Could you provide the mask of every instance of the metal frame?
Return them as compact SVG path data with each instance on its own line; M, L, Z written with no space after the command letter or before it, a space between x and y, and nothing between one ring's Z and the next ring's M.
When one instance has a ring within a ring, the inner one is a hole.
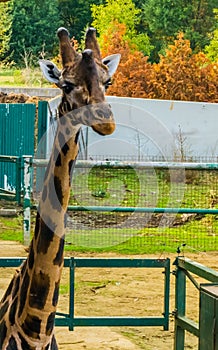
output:
M187 331L199 338L206 335L200 334L199 329L199 324L195 322L186 316L186 278L189 278L198 290L200 290L200 286L193 277L191 273L198 276L203 278L210 282L218 284L218 272L215 271L201 264L184 257L178 257L173 264L177 267L173 274L176 276L175 295L175 309L174 313L175 321L174 346L174 350L183 350L185 345L185 331Z
M169 309L170 287L170 259L145 259L123 258L72 258L64 258L64 267L69 268L70 280L69 305L69 313L67 314L57 312L55 322L56 326L67 326L72 331L74 327L83 326L138 326L162 326L164 330L169 330ZM155 316L145 317L100 317L76 317L74 314L75 288L75 270L78 268L160 268L164 270L164 289L163 293L164 303L164 308L163 312L159 317ZM24 258L0 258L0 267L18 267L23 262Z

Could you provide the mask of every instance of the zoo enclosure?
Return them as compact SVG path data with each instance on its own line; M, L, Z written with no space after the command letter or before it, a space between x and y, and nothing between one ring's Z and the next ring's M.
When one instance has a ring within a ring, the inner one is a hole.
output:
M162 246L163 251L170 248L175 252L179 246L187 246L191 249L201 250L218 250L218 225L217 221L218 211L218 192L217 185L218 163L194 163L150 162L87 161L78 160L74 172L72 191L68 213L68 226L66 238L67 244L92 248L119 245L125 242L136 250L139 246L147 252L151 247L154 251ZM47 164L47 160L34 160L30 157L23 157L18 163L23 165L17 169L22 169L24 177L22 191L24 210L24 240L27 244L30 239L30 209L36 208L38 194L32 184L36 184L36 179L33 174L37 175L36 167L42 170Z
M64 267L69 268L69 275L70 279L69 284L69 313L67 314L61 312L57 312L55 325L68 327L71 331L78 326L147 326L161 326L167 331L169 327L169 307L170 285L170 259L143 259L121 258L72 258L64 258ZM164 286L162 295L163 303L163 310L161 311L159 316L131 317L93 317L75 316L74 310L75 298L75 270L79 268L147 268L163 269L164 277ZM25 260L21 258L0 258L0 267L18 267Z
M151 163L147 160L161 160L155 157L157 150L153 145L157 144L162 156L170 139L176 147L177 136L181 137L179 147L181 157L172 158L172 152L164 154L164 160L172 159L198 161L197 154L202 154L201 161L217 162L217 135L213 126L216 118L217 108L216 104L107 97L108 101L112 105L117 123L118 134L111 136L128 142L129 146L137 140L136 153L127 155L125 143L125 157L120 154L112 156L114 149L120 152L114 140L108 139L110 145L106 150L112 152L108 155L102 154L103 147L98 147L99 154L93 158L109 159L112 164L107 164L91 162L83 168L76 167L70 205L66 242L71 245L89 248L102 248L110 246L122 246L125 241L136 250L140 246L140 252L150 252L156 249L164 251L174 251L182 245L194 250L217 250L218 221L217 217L218 199L216 162L205 168L190 169L186 162L184 170L181 162L173 169L168 166L174 163L168 162ZM17 156L17 160L11 163L4 159L4 170L2 172L3 160L0 165L0 183L2 197L14 199L14 192L10 189L17 188L15 199L19 202L25 196L24 240L26 244L30 238L30 207L36 205L42 184L44 168L34 170L33 184L36 185L35 192L24 187L22 157L23 153L33 156L34 150L50 127L51 135L39 146L37 158L47 158L54 138L57 118L57 106L61 97L48 101L40 101L38 105L38 124L34 133L35 105L27 104L0 104L0 136L2 140L0 154ZM97 143L90 129L88 133L81 134L81 149L86 160L95 153L91 145ZM114 166L113 159L126 159L128 163ZM7 170L10 166L17 169L16 175L9 175ZM2 184L4 178L8 180L9 188L5 189ZM34 194L35 203L28 198L28 194ZM144 135L142 139L138 138L141 127ZM210 148L212 157L206 157ZM142 145L148 147L142 152ZM192 145L191 153L186 154L189 149ZM9 142L8 134L13 135ZM143 163L143 154L147 155ZM133 161L140 158L139 163ZM24 143L29 147L23 148ZM18 165L21 160L20 166L21 172Z

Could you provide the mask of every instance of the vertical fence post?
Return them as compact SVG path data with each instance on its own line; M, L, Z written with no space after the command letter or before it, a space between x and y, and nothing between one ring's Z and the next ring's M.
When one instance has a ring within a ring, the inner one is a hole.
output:
M31 220L30 219L31 199L31 180L32 160L32 156L24 156L22 157L23 169L23 237L24 245L29 245L30 241Z
M164 330L169 330L169 308L170 290L170 259L168 259L166 260L167 266L165 266L164 275L165 273L164 297L164 320L165 318Z
M177 318L177 316L185 316L186 308L186 276L184 272L177 264L177 263L178 257L175 263L176 267L175 276L176 276L175 295L175 319L174 340L174 350L183 350L185 345L185 330L179 326Z
M70 299L69 304L69 319L70 317L69 324L69 330L72 331L73 331L74 327L74 302L75 284L75 263L74 258L71 258L70 261L70 291L69 295Z

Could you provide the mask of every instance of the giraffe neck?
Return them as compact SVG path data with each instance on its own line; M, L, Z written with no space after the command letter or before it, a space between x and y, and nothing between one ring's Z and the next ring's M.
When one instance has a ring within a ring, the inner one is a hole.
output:
M54 334L54 322L58 299L59 286L63 264L64 238L66 222L66 214L70 193L71 170L76 159L78 151L77 143L81 124L90 126L101 135L109 134L115 129L110 107L106 102L86 106L68 113L60 118L50 160L46 171L42 194L40 201L36 220L34 236L30 248L29 256L20 269L16 273L3 298L0 303L0 350L57 350Z
M55 315L58 300L59 286L63 264L64 240L66 221L66 214L70 193L71 170L76 159L78 148L77 144L80 126L73 113L70 119L63 117L59 121L53 148L45 176L43 188L36 219L35 230L28 257L18 273L16 273L13 280L0 304L0 327L5 333L1 334L0 347L1 350L6 350L9 343L14 346L8 349L28 350L44 350L56 349L56 343L53 334ZM7 333L10 334L7 340ZM53 344L50 349L50 344Z
M55 315L58 299L59 286L63 264L64 242L66 223L66 212L70 196L71 178L71 170L77 156L78 150L77 142L79 133L80 125L72 125L67 118L62 117L59 123L49 163L46 171L42 194L39 205L36 221L35 232L30 249L30 253L27 262L29 276L30 280L27 301L20 319L21 325L29 316L24 315L28 309L27 315L31 315L31 319L37 320L39 313L41 309L41 315L40 320L42 325L40 328L40 338L44 334L45 339L49 336L53 328Z

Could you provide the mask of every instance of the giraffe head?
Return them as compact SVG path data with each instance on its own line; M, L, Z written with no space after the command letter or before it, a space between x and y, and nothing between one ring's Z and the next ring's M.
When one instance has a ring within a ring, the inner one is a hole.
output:
M115 129L115 125L112 112L110 107L105 101L105 91L110 83L112 76L115 72L119 63L120 55L118 54L110 55L102 60L99 47L96 37L96 32L94 28L89 28L86 33L85 40L85 48L83 52L77 52L72 45L70 40L68 31L64 28L59 28L57 34L59 39L60 49L60 53L62 61L62 71L60 71L53 62L46 60L40 60L39 63L45 77L49 82L54 83L62 90L62 102L59 107L59 112L60 116L64 115L69 112L76 109L81 109L87 105L92 106L92 112L94 111L95 118L91 112L93 120L87 122L95 131L103 135L112 133ZM84 112L87 109L83 108Z

